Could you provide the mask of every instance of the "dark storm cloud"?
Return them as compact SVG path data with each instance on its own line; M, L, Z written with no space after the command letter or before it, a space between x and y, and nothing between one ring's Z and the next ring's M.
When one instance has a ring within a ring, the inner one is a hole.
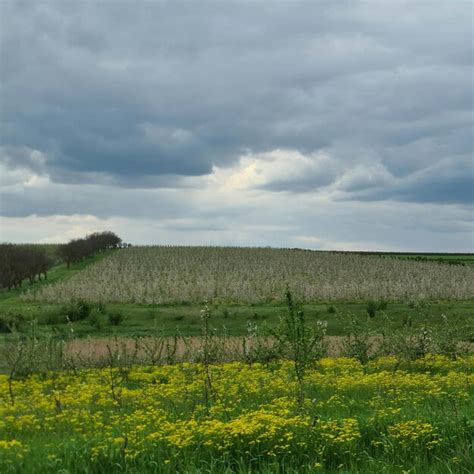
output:
M57 185L50 188L44 188L26 187L21 190L14 190L0 191L0 214L7 217L24 217L34 214L39 216L58 215L75 215L79 214L96 216L100 218L115 217L141 218L149 216L159 219L163 219L178 215L188 207L185 202L180 202L172 192L168 193L158 191L142 189L138 190L122 189L117 187L84 185L79 187L63 185Z
M393 2L222 3L210 2L113 2L3 2L2 7L1 62L2 142L8 152L7 166L23 166L48 174L55 183L105 183L137 188L179 186L179 177L207 175L214 165L231 166L246 152L259 153L282 147L308 154L323 150L332 158L331 171L295 180L282 180L262 186L267 190L305 192L330 184L359 164L384 168L387 188L367 178L342 185L350 199L467 203L472 200L472 164L465 158L472 153L472 58L471 3ZM44 196L43 212L60 212L57 199L49 208ZM25 150L36 150L44 155L44 160L31 159ZM28 211L11 203L9 215ZM121 212L98 204L97 213ZM65 201L63 213L74 211ZM38 201L28 206L33 213Z
M350 179L346 185L340 188L348 192L346 199L372 201L389 199L401 201L447 204L460 204L471 205L474 201L474 185L472 173L472 158L468 157L464 159L447 160L436 164L427 169L414 173L407 178L397 179L392 176L385 174L374 175L374 179L365 180L360 176ZM370 171L366 174L370 176Z

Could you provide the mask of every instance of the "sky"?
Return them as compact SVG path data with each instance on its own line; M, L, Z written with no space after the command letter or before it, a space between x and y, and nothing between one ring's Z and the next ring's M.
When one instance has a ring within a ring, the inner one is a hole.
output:
M473 4L469 1L247 1L42 1L0 0L0 242L64 242L94 231L111 230L133 244L162 244L297 247L327 250L433 251L474 252L473 79Z

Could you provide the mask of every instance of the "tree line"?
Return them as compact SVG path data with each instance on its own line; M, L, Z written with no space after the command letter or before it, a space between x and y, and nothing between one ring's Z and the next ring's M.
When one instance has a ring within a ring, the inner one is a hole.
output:
M47 272L53 263L52 258L47 254L46 250L36 246L20 245L6 243L0 245L0 286L8 289L15 288L20 288L24 280L28 279L30 283L33 283L37 276L40 281L43 276L46 280L47 276Z
M92 233L84 238L70 240L70 242L59 246L58 253L61 258L66 264L69 269L70 263L76 263L95 255L95 253L109 249L119 248L128 246L128 244L122 244L122 240L114 233L109 231Z
M21 288L23 281L28 280L30 284L47 278L47 272L54 265L54 260L43 246L3 243L0 246L0 288L14 289ZM123 244L121 239L115 233L108 231L92 233L84 238L74 239L67 243L59 245L56 252L62 261L69 267L71 263L76 263L93 256L98 252L109 249L127 247L131 244Z

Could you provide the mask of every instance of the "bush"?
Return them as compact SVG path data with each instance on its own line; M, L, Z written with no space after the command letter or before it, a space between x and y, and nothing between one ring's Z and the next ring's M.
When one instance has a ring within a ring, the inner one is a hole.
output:
M66 323L67 319L63 311L59 309L59 310L55 308L42 312L38 318L38 324L47 325L52 325Z
M376 314L378 307L377 303L374 301L369 301L367 305L367 313L370 318L374 318Z
M454 360L462 351L462 340L466 333L452 321L448 319L447 315L442 315L443 322L442 326L437 328L434 332L434 339L436 346L436 352Z
M376 317L375 316L377 311L380 310L384 310L386 309L388 305L387 301L383 300L379 301L369 301L367 305L367 313L370 318Z
M423 326L415 328L410 324L405 326L400 330L391 331L388 333L383 334L383 338L381 344L381 353L393 355L403 360L414 360L422 358L429 354L436 352L436 346L433 331L425 322Z
M362 364L366 364L374 355L374 332L370 326L366 323L363 323L352 317L349 326L345 328L346 335L343 337L341 347L343 356L354 358Z
M99 331L102 327L101 314L96 310L92 310L94 311L91 311L87 319L90 325ZM110 319L110 314L109 316L109 321Z
M88 318L91 312L91 305L83 301L79 301L74 303L63 306L61 310L62 314L68 318L72 322L83 320Z
M307 370L311 364L325 356L327 352L326 334L327 324L325 321L319 321L314 325L307 325L303 311L299 310L293 299L293 298L288 286L285 294L288 310L286 317L280 321L280 324L273 332L278 347L281 354L289 359L293 362L296 378L298 385L298 403L300 407L304 398L304 393L303 388L305 375Z
M100 302L95 305L95 309L100 313L102 314L106 314L107 313L107 309L105 304L101 302Z
M337 310L335 306L333 305L331 305L327 307L327 313L329 314L333 314L337 312Z
M408 302L408 306L410 309L414 309L419 310L423 309L427 307L427 302L424 300L418 300L416 301L412 301Z
M27 317L21 314L16 314L8 313L6 314L0 315L0 333L12 333L15 329L19 331L22 327L27 321Z
M123 314L118 312L113 312L115 313L110 313L108 314L108 318L109 324L116 326L117 326L122 323L124 318Z
M383 310L387 309L388 303L386 300L381 300L380 302L379 300L378 306L378 310Z

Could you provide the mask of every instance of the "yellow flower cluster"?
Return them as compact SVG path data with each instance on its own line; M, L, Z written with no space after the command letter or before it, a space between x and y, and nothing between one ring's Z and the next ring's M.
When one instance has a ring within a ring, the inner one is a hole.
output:
M235 362L210 366L212 385L206 384L206 371L202 365L186 363L171 366L92 369L36 375L9 384L7 376L0 374L0 472L4 463L13 463L12 458L1 454L9 452L42 459L46 463L61 463L68 449L87 457L88 462L98 463L108 459L121 459L127 462L155 462L172 465L185 455L202 456L244 456L270 459L300 452L315 465L333 459L355 456L363 449L394 448L430 450L444 445L449 438L437 424L443 415L452 430L459 429L451 420L461 412L472 413L474 394L474 356L469 356L453 361L437 356L404 365L392 358L378 359L364 367L352 359L323 359L307 371L302 401L291 362L277 362L268 366ZM431 418L435 411L441 416ZM451 439L458 435L452 431Z
M405 449L410 448L419 448L422 444L426 449L431 449L440 444L442 440L434 427L430 423L422 422L415 420L408 420L410 421L400 422L393 425L388 428L389 438L394 441L396 444Z
M333 420L320 423L318 426L318 430L320 431L322 439L327 443L342 444L348 444L360 438L360 433L358 427L358 420L349 418L338 421Z

